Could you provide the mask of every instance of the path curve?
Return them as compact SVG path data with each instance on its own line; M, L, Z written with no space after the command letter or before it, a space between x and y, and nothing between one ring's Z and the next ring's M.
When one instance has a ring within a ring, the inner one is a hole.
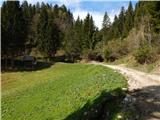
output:
M127 77L128 83L128 87L129 91L135 90L136 89L140 89L144 87L153 86L159 86L160 84L160 75L150 74L139 71L129 68L123 67L125 66L114 65L110 65L106 64L93 61L89 63L91 63L92 64L105 66L113 69L116 70L121 73L125 76Z
M106 64L93 61L90 64L100 65L108 67L118 71L127 77L128 83L128 89L129 91L124 100L127 105L127 107L126 108L124 104L124 109L125 111L132 110L132 114L133 113L135 114L128 120L140 120L138 119L145 120L160 120L160 75L158 75L146 73L122 66L116 65L108 65Z

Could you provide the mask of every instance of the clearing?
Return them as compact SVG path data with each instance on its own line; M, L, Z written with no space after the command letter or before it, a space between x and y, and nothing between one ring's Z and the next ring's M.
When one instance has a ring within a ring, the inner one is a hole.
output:
M86 115L89 113L83 112L94 105L96 106L100 101L104 100L103 96L107 97L105 96L112 91L118 90L119 88L126 87L126 81L124 77L119 73L109 68L102 66L83 64L74 64L56 63L50 67L42 70L32 71L7 72L1 74L2 78L2 100L1 104L2 108L2 120L22 120L26 119L39 120L60 120L64 119L68 120L83 119L81 115ZM91 109L95 111L93 115L98 114L96 109Z

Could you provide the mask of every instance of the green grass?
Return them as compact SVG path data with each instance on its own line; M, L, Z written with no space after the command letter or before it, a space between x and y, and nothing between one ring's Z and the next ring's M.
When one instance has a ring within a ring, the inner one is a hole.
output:
M92 101L96 99L101 93L104 89L106 92L110 91L126 86L126 81L122 75L108 68L96 65L78 64L73 64L57 63L49 68L37 71L29 72L18 72L2 73L2 100L1 104L2 108L2 119L5 120L47 120L60 120L64 119L71 114L76 111L82 108L88 101Z

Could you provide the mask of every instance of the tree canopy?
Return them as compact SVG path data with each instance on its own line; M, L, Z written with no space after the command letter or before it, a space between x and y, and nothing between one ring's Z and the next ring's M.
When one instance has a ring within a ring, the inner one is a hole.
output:
M158 38L157 40L160 30L160 1L151 2L141 1L137 2L135 9L132 5L132 2L129 2L128 8L126 9L122 6L119 14L115 16L114 21L111 23L109 16L107 12L104 13L104 17L102 23L102 29L98 30L94 23L92 15L88 13L83 21L79 16L75 21L70 10L64 5L58 6L57 4L53 5L47 3L41 2L43 3L29 4L26 0L20 4L19 1L4 1L1 8L2 17L1 18L2 24L1 28L2 36L2 58L7 58L7 56L21 56L27 54L32 54L33 49L39 51L43 56L48 57L53 57L56 55L57 51L62 50L67 57L72 60L76 59L80 59L87 56L87 57L100 55L104 56L103 50L106 45L112 41L117 42L121 41L122 42L129 36L130 32L134 29L138 30L145 27L144 34L144 38L151 44L159 45ZM97 52L100 51L100 53Z

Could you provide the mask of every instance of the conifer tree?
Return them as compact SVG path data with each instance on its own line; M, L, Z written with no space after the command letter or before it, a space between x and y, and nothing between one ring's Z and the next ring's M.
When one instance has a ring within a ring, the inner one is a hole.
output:
M125 27L125 10L123 6L121 9L120 15L119 13L119 18L118 29L120 30L118 30L120 33L120 37L123 38L124 37Z
M20 6L19 1L7 1L3 3L2 8L2 54L4 53L7 57L8 55L12 56L12 68L14 65L14 56L21 53L22 54L24 50L25 37L23 25L25 20L24 21L22 10Z
M84 36L83 45L83 49L87 49L88 47L87 41L89 41L89 24L90 18L90 14L87 14L86 18L84 20L84 24L83 28Z
M125 33L124 31L125 35L123 36L127 36L129 32L132 28L134 24L134 13L131 1L130 0L128 8L126 12L125 25Z
M59 29L55 23L54 24L52 16L49 16L49 12L48 14L47 9L45 5L44 4L40 13L40 20L38 26L38 40L37 42L39 50L47 57L49 57L54 56L54 55L60 44L59 41L60 43L59 37L60 33Z
M93 39L92 38L94 31L95 33L95 29L94 22L92 16L89 15L91 14L87 14L86 18L84 20L84 30L83 28L84 32L84 37L83 48L86 49L93 49L94 48L93 43Z
M110 19L107 12L106 11L103 19L102 28L103 29L109 29L111 25Z
M102 25L103 37L102 39L104 43L108 41L109 35L109 30L111 26L110 18L109 17L107 13L106 11L104 16Z
M115 15L113 24L112 29L113 34L112 32L113 35L112 38L116 38L120 37L120 32L118 27L119 21L118 17Z

